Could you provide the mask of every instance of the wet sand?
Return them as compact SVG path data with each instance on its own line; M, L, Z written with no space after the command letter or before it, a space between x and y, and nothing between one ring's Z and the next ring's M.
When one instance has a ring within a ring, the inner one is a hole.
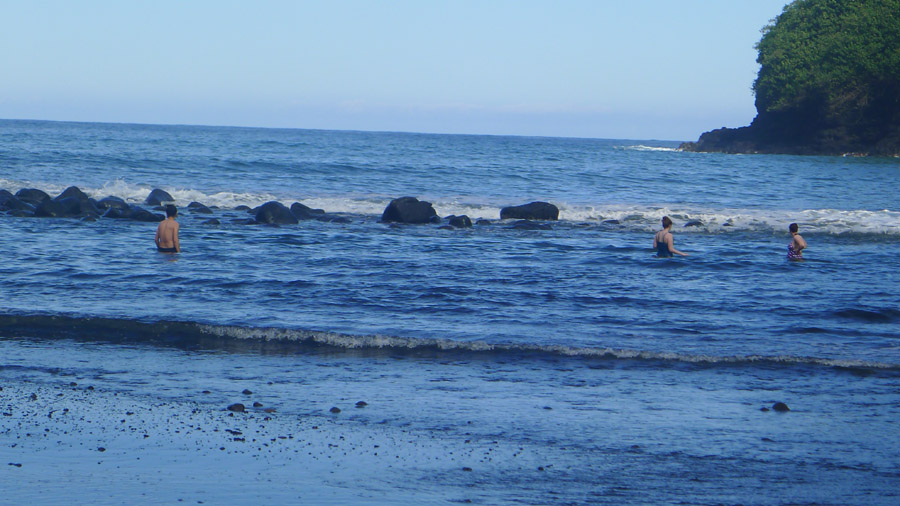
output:
M439 437L439 433L413 433L393 426L361 424L342 418L342 413L329 413L315 419L269 413L247 401L247 411L242 413L191 402L153 401L78 385L57 386L5 383L0 394L0 482L17 486L4 486L0 503L87 504L183 503L188 504L337 504L477 502L478 490L472 486L486 477L474 469L505 461L525 466L527 458L521 450L508 448L496 441L457 441ZM429 476L442 483L438 493L427 484Z

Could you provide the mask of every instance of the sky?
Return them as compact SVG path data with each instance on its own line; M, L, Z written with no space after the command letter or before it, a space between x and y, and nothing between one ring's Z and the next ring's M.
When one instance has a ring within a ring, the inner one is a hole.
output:
M780 13L788 0L480 0L176 1L90 1L0 0L0 118L127 123L177 124L631 139L694 140L705 130L748 125L756 114L751 86L758 70L755 47L761 29Z

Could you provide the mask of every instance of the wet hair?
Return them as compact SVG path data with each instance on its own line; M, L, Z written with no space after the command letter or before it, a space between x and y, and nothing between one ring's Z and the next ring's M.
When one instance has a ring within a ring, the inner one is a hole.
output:
M662 217L662 224L663 228L667 228L671 226L673 223L671 219L667 216Z
M796 223L791 223L789 226L789 231L792 233L797 233L799 229L798 224Z
M165 209L167 218L168 217L173 217L177 215L177 209L175 205L169 204L170 205L166 205Z

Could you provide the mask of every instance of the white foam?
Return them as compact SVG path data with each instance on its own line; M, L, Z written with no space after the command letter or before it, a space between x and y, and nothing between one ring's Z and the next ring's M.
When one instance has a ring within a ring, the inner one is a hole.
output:
M830 234L859 233L872 234L900 235L900 212L888 210L851 210L829 209L790 210L770 209L716 209L682 206L638 206L632 205L572 206L561 204L560 209L560 219L585 222L614 220L629 228L648 231L657 229L662 217L669 216L674 220L679 231L685 233L723 232L741 230L783 232L791 222L797 222L804 232ZM702 222L700 226L684 228L685 224L692 221Z
M620 149L631 150L635 151L656 152L677 152L680 150L678 148L670 147L650 146L644 145L640 145L621 146Z

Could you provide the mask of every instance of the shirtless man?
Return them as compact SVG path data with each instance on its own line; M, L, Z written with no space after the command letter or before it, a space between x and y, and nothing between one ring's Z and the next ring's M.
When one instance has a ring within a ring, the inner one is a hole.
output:
M175 218L177 215L177 208L170 204L166 206L166 212L167 218L159 224L155 237L155 241L158 251L164 253L176 253L180 252L179 231L179 225Z

